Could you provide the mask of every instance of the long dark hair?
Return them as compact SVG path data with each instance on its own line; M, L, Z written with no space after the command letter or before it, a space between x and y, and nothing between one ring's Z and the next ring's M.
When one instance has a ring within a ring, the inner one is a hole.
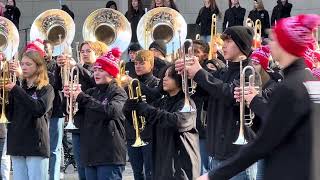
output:
M179 72L175 71L175 65L173 64L171 64L166 67L164 68L163 69L161 73L161 82L162 83L163 81L163 77L164 79L167 70L169 71L168 76L173 79L176 83L176 85L180 88L182 88L182 78L180 74L177 73ZM162 87L163 85L161 84L161 86Z
M173 1L175 0L170 0L170 8L171 8L179 12L178 8L177 7L175 2Z
M115 10L117 10L117 6L116 2L112 1L108 1L106 5L106 8L110 8L113 4L115 6Z
M229 0L229 8L231 8L232 4L231 0ZM240 1L238 2L239 4L240 7Z
M131 19L132 18L135 11L135 10L132 5L132 0L129 0L128 7L128 19ZM142 14L144 13L143 4L141 0L137 0L138 2L138 14Z

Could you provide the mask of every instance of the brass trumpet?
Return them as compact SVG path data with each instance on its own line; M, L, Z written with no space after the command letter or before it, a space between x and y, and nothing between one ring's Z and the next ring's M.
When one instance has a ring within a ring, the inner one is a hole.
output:
M261 22L258 18L255 22L254 29L254 36L253 41L254 45L253 43L253 48L256 49L260 47L261 47L262 35L261 37L262 26Z
M255 87L256 89L260 89L260 86L261 81L257 81L259 82L259 85L257 87L256 84L256 76L257 74L253 66L245 66L247 67L243 68L242 63L242 61L240 61L240 97L240 128L238 137L234 144L241 145L247 144L248 142L245 137L244 134L244 126L246 126L251 127L253 124L253 120L255 116L251 109L250 109L248 114L245 114L245 102L244 97L245 89L249 87ZM245 76L248 70L250 70L251 74L249 76L249 81L247 81L245 80Z
M140 133L144 130L146 122L145 119L145 117L141 116L138 117L137 114L136 110L133 110L132 113L133 125L135 130L135 134L136 136L135 143L131 146L134 147L139 147L147 145L148 143L143 141L141 138ZM143 96L141 90L140 81L137 79L132 79L130 82L129 87L128 85L129 97L131 99L136 99L136 100L145 98L145 96ZM139 122L140 120L141 127L139 127ZM134 88L134 83L136 83L136 85Z
M73 118L78 109L77 106L78 106L77 103L74 103L73 93L76 87L77 88L78 88L79 82L79 71L78 67L74 66L71 70L69 80L67 85L69 86L70 95L67 99L66 111L68 114L68 118L67 116L68 121L67 126L64 128L69 130L73 129L77 129L74 124L73 122Z

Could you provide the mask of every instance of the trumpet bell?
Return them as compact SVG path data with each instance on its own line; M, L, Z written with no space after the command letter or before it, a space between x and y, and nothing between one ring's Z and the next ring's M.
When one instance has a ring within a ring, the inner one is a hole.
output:
M143 141L140 137L138 138L136 138L135 143L130 146L135 147L141 147L147 145L148 145L148 143Z
M111 48L116 47L120 48L122 52L126 50L130 43L132 34L131 27L130 23L124 15L118 11L110 8L102 8L96 10L89 15L86 19L84 23L82 31L83 35L83 39L86 41L99 41L103 42Z
M144 15L140 20L137 27L137 36L139 43L141 47L148 48L153 41L158 40L163 40L166 44L167 52L175 52L179 49L180 45L179 40L179 32L180 30L181 42L185 41L187 34L187 24L185 20L182 15L178 12L170 8L166 7L160 7L151 10Z
M60 40L59 35L61 35L61 43L71 45L72 42L74 38L75 32L75 24L72 18L69 14L62 10L58 9L53 9L42 12L36 19L35 19L31 27L30 34L30 40L32 41L38 38L42 39L43 40L50 40L53 44L54 47L53 52L53 56L57 56L57 55L61 54L60 49L64 50L59 47L60 43Z
M0 117L0 124L5 124L9 123L9 122L5 114L3 112Z
M3 52L6 59L11 59L18 50L19 44L19 33L16 27L11 21L6 18L0 16L0 51Z
M248 143L248 142L245 138L243 134L239 134L238 138L237 139L233 144L238 145L244 145Z

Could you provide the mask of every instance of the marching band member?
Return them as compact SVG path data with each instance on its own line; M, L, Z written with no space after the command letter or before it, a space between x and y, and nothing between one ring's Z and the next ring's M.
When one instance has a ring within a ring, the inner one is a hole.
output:
M225 12L223 24L223 30L224 32L227 27L238 26L242 26L243 24L244 18L246 11L246 9L241 7L239 1L240 0L229 0L229 10L228 8Z
M312 104L306 87L304 83L315 80L309 70L307 70L303 58L305 52L309 47L310 43L314 43L315 39L312 35L312 30L320 24L320 15L300 15L278 21L270 34L271 40L269 43L271 50L272 56L277 59L284 72L284 79L274 91L268 104L268 113L263 127L254 142L242 147L236 155L224 162L216 169L213 170L208 174L198 179L212 179L217 180L228 179L249 166L261 158L265 158L265 168L264 179L290 179L292 180L311 179L311 165L312 133L311 124ZM301 43L302 39L305 42Z
M96 86L95 81L93 75L93 66L96 60L96 56L97 58L107 51L107 47L104 43L87 41L82 42L79 47L80 53L80 59L83 63L83 65L79 63L76 65L79 70L79 82L81 85L81 91L85 91L88 89ZM80 160L80 134L79 130L72 130L72 141L74 157L76 162L78 174L80 180L85 180L85 171L83 166ZM69 63L70 63L66 56L62 55L57 57L57 63L59 67L63 67ZM55 77L59 77L58 80L62 91L62 82L60 73L60 68L57 69ZM76 123L78 118L83 117L77 113L74 118Z
M232 26L234 27L227 28L222 35L222 39L224 40L223 50L225 59L229 61L229 65L225 72L223 73L217 78L202 68L198 60L193 64L187 67L188 76L196 82L198 86L205 90L208 94L207 127L208 128L207 135L207 151L210 158L210 169L214 169L218 167L221 162L233 156L239 150L240 146L233 144L237 138L239 133L239 112L240 112L238 103L236 103L233 94L234 88L238 86L240 74L240 61L242 61L243 67L247 66L249 63L249 58L251 51L251 46L253 38L253 33L251 29L241 26ZM255 166L253 166L248 169L238 174L235 178L239 179L244 178L251 178L255 177ZM182 60L177 60L175 64L177 71L182 71L184 68L184 64ZM246 127L245 132L247 138L249 138L249 141L253 139L254 134L250 128Z
M51 118L49 122L49 126L50 148L49 171L49 180L60 180L60 171L61 159L62 145L63 131L64 123L62 105L62 95L59 89L59 85L56 82L55 72L58 68L57 64L55 60L52 56L53 50L53 46L51 42L47 40L43 41L45 53L45 60L47 68L49 81L50 85L54 88L55 97L53 103L53 108Z
M125 134L124 127L124 116L122 112L122 108L124 103L127 98L126 92L119 86L119 80L117 80L119 72L119 64L121 53L118 49L112 49L110 52L98 58L94 64L94 78L97 85L83 92L79 86L73 94L69 94L69 87L66 85L64 91L66 96L73 95L79 107L79 114L84 117L76 119L78 121L81 137L80 141L81 149L81 159L85 166L85 174L87 180L121 180L126 160Z
M140 49L141 51L141 47L138 43L134 43L130 45L128 49L129 56L129 60L128 61L125 65L125 70L130 72L129 73L128 75L133 78L137 77L137 75L135 71L135 67L134 62L136 58L137 53Z
M16 180L46 180L48 175L48 167L50 150L49 149L49 134L48 125L51 114L54 95L54 91L52 87L49 83L46 66L44 58L45 53L43 46L39 40L28 44L25 51L22 56L21 64L23 79L22 86L20 87L13 82L11 82L4 87L9 93L9 104L7 110L8 119L10 123L8 125L8 146L7 153L12 156L13 168L13 178Z
M195 179L199 174L200 166L199 162L200 162L198 142L198 133L196 129L196 112L191 112L187 113L179 112L184 105L184 94L182 90L182 80L180 75L174 70L173 64L166 69L163 79L163 90L168 94L151 105L150 105L143 101L142 102L132 99L127 100L123 110L128 122L132 124L131 111L136 109L138 114L146 118L146 126L152 126L153 165L152 175L154 180L161 180L165 179L169 180L180 179ZM194 108L194 104L192 101L192 105Z
M127 3L129 3L129 8L127 12L126 11L125 16L128 20L130 22L132 33L131 43L136 43L138 42L137 35L137 28L139 21L144 14L145 14L145 10L143 8L143 4L141 0L131 0Z
M144 179L151 180L152 178L152 127L150 126L145 127L141 134L141 138L144 142L148 142L148 144L144 146L140 147L132 147L136 138L135 135L135 130L133 126L131 126L126 120L126 126L127 144L129 159L132 166L133 171L135 180L142 180ZM158 89L157 88L159 84L159 79L152 75L152 71L154 64L154 57L152 52L148 50L139 50L134 62L135 67L135 71L137 75L138 80L140 81L140 85L142 90L142 94L146 95L147 101L149 104L158 98L162 98L160 92L155 94L152 88Z

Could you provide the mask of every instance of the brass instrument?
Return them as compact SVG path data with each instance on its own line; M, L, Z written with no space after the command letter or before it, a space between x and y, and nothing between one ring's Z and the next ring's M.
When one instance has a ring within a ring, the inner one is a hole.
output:
M243 145L248 143L244 135L244 126L246 126L251 127L253 124L253 120L255 116L251 109L250 109L248 114L245 113L245 102L244 97L245 89L249 87L253 87L257 89L260 89L260 85L261 81L260 78L258 82L258 86L255 85L257 85L256 83L258 79L256 79L257 74L253 66L247 66L243 69L242 61L240 61L240 109L240 127L238 139L233 143L239 145ZM250 70L251 74L250 73L248 81L245 80L246 75L248 70Z
M253 44L254 42L253 47L255 49L256 49L260 47L261 47L262 37L261 32L262 34L261 30L262 32L262 25L260 20L258 19L255 21L254 32Z
M73 20L69 14L62 10L58 9L51 9L46 11L45 11L38 16L34 21L31 27L30 34L30 40L34 40L38 38L42 39L43 40L50 40L53 44L53 56L61 55L63 52L64 48L62 48L62 44L72 45L71 44L74 38L75 32L75 24Z
M128 85L128 78L127 78L129 74L129 73L130 72L125 70L126 64L126 62L122 60L119 62L119 66L120 72L119 70L119 75L118 75L120 80L121 86L122 87L124 87Z
M254 28L255 25L253 21L249 18L247 18L246 21L246 26L252 28Z
M9 69L9 60L13 59L14 55L18 52L19 40L19 35L18 31L16 27L11 21L6 18L2 17L0 17L0 51L3 53L4 57L3 61L1 63L1 69L0 82L1 90L0 94L1 106L1 110L0 123L9 123L7 118L5 114L5 107L8 102L9 102L8 97L8 93L5 89L5 85L9 83L10 82L16 82L16 75L14 74L10 74Z
M134 147L139 147L147 145L149 143L144 142L141 138L140 133L144 130L146 121L145 122L145 118L143 116L139 116L138 118L136 110L133 110L132 113L133 125L135 130L135 134L136 136L135 143L131 146ZM135 99L137 100L145 98L146 97L142 95L140 83L138 79L132 79L130 82L129 87L128 85L129 97L131 99ZM134 82L137 85L135 86L134 87ZM141 125L141 127L139 127L139 122Z
M89 15L86 19L84 23L82 31L84 41L90 41L94 42L96 41L100 41L104 43L111 49L115 47L119 48L122 53L129 47L131 40L132 33L130 24L126 17L120 12L110 8L102 8L96 10Z
M213 14L212 17L211 33L211 37L209 45L210 47L208 58L210 60L218 59L217 58L217 52L219 48L220 50L223 45L223 40L221 38L221 34L218 34L217 31L217 18L216 14Z
M196 84L192 79L189 87L187 73L186 68L194 56L193 42L191 39L187 39L183 44L182 51L183 51L182 56L184 63L184 70L182 74L182 89L184 93L185 97L184 105L181 111L179 112L193 112L197 110L193 107L192 106L190 102L190 96L195 93Z
M155 8L147 12L140 20L137 27L137 37L140 45L146 49L148 49L151 43L157 40L162 40L167 44L167 49L172 50L175 52L180 48L179 41L179 32L183 42L186 38L187 34L187 24L185 20L181 14L174 10L170 8L166 7L158 7L160 8Z
M73 122L73 118L78 109L77 107L77 103L73 102L76 100L73 97L73 93L76 88L78 88L79 82L79 70L77 66L75 66L71 69L70 74L68 84L64 84L68 86L69 86L70 95L67 99L66 106L66 112L68 113L67 120L68 122L66 127L64 128L69 130L73 129L77 129L74 124Z
M196 34L195 40L200 40L201 38L200 34Z

